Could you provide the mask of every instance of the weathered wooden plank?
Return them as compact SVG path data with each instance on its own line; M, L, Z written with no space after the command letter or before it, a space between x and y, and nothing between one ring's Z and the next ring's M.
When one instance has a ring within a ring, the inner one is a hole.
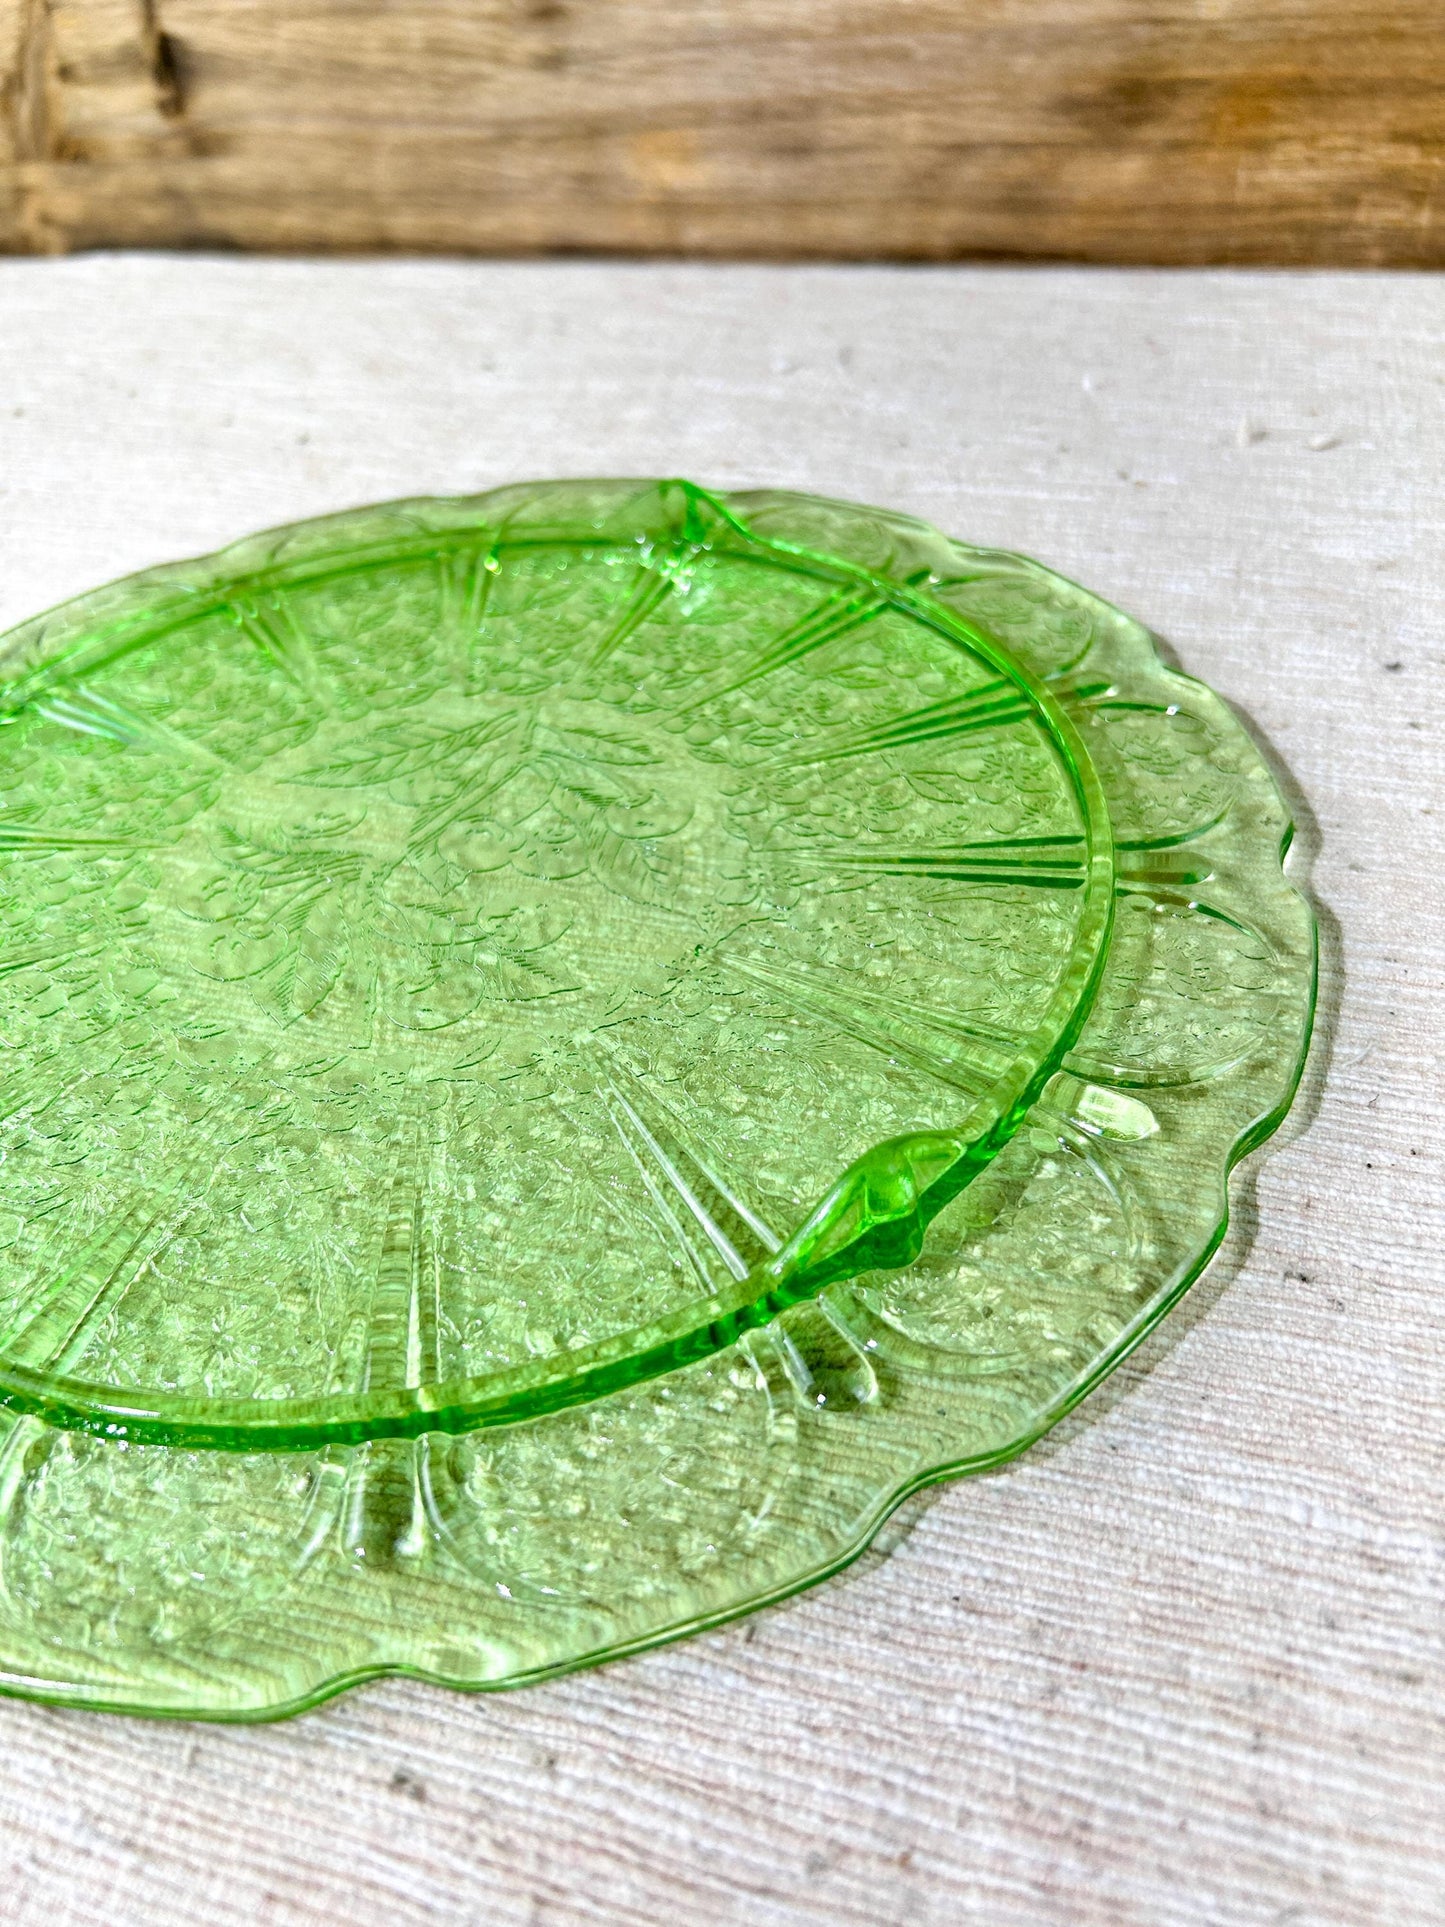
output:
M1445 13L1425 0L1159 0L814 0L587 0L8 0L0 8L6 130L0 148L0 246L49 250L113 244L234 246L265 249L576 250L905 258L1048 255L1107 261L1430 264L1445 259Z

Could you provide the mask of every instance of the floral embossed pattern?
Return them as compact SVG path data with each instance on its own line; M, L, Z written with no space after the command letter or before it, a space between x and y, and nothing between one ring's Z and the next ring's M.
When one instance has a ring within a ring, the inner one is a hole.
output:
M0 698L0 1040L6 1048L0 1165L0 1681L29 1692L160 1711L263 1717L387 1669L472 1684L517 1682L676 1634L803 1585L853 1556L904 1491L1019 1450L1073 1403L1163 1313L1218 1241L1229 1164L1277 1123L1298 1079L1313 1002L1313 923L1279 866L1289 826L1269 773L1221 702L1162 664L1136 623L1022 558L964 547L905 517L781 494L720 497L681 483L560 483L372 509L300 526L85 597L7 638Z

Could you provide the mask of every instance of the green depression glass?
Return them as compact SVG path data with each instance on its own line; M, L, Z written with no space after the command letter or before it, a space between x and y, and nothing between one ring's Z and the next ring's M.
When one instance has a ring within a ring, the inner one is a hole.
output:
M1021 1450L1119 1359L1197 1273L1222 1233L1228 1168L1281 1117L1298 1079L1313 1003L1313 921L1280 869L1289 824L1269 773L1222 703L1162 665L1139 626L1028 561L959 545L904 517L772 492L723 498L681 483L557 483L366 510L287 530L87 596L5 639L0 741L3 876L0 1377L0 1685L53 1698L222 1718L274 1715L379 1671L505 1685L648 1644L796 1589L848 1560L907 1490Z

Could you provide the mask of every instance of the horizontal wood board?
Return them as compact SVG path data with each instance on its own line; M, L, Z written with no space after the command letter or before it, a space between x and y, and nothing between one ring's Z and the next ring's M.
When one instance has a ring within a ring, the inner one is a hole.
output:
M861 258L1053 257L1102 262L1436 265L1445 257L1445 13L1436 0L748 0L0 0L0 249L47 252L114 246L350 251L571 252Z

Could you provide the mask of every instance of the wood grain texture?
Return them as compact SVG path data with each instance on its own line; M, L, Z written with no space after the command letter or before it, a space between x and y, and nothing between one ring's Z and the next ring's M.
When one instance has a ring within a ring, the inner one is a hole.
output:
M583 1927L1435 1927L1445 1909L1445 1436L1440 1335L1445 1235L1445 979L1442 485L1445 481L1445 283L1430 277L125 260L0 265L0 623L129 569L214 546L253 527L399 493L479 489L531 474L682 471L725 487L770 482L899 506L977 541L1027 548L1149 620L1288 762L1326 942L1322 1028L1301 1104L1279 1142L1237 1177L1234 1228L1221 1259L1144 1350L1041 1446L1007 1469L916 1501L876 1554L820 1590L718 1634L540 1689L483 1699L391 1682L274 1729L171 1726L0 1703L0 1919L46 1927L202 1927L245 1920L291 1927Z
M268 250L619 251L813 257L1049 256L1108 261L1433 265L1445 260L1445 15L1434 0L808 0L203 0L0 0L0 65L7 127L0 137L0 246L41 252L102 246L220 246Z

